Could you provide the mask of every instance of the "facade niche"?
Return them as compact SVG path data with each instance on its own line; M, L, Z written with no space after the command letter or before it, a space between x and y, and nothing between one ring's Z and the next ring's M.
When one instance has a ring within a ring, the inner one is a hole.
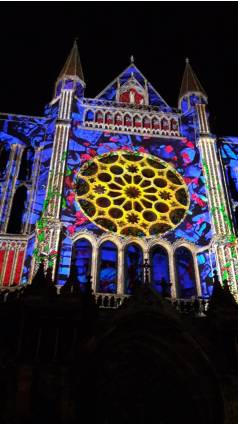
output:
M169 266L168 252L163 246L157 245L152 248L150 253L151 271L151 281L152 285L156 290L157 292L166 297L170 297L171 293Z
M75 242L73 249L73 253L74 263L76 267L77 271L77 278L81 288L84 288L88 280L88 277L91 273L91 266L92 250L92 246L90 242L86 239L82 238Z
M10 146L7 144L2 144L4 145L0 146L0 179L2 179L6 177L6 175L7 167L10 155Z
M125 294L133 294L137 286L142 283L143 279L143 253L142 248L135 243L134 243L127 246L125 252L125 264L124 268L125 282L125 291L124 289Z
M118 253L116 245L110 241L104 241L100 247L99 254L99 264L98 283L98 287L97 291L103 293L117 293L117 280L118 258Z
M18 179L22 181L30 181L32 175L32 171L34 160L34 149L31 147L27 148L25 148L22 155L21 163L18 176Z
M181 247L175 250L175 265L177 276L177 298L191 298L192 296L196 296L197 292L196 287L195 276L194 263L192 254L186 247Z
M11 211L10 215L7 229L7 233L14 234L20 234L22 231L23 219L24 213L26 209L27 193L27 188L23 185L19 187L18 187L14 195L12 205Z

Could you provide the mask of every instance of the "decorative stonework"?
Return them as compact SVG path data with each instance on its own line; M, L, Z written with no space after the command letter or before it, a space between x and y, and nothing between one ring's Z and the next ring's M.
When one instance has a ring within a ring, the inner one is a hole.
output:
M189 207L189 196L187 188L181 176L168 164L155 157L140 153L133 153L117 151L113 153L103 155L95 158L90 164L86 163L81 169L78 175L77 188L77 199L86 215L102 229L121 235L150 236L161 234L173 229L183 220Z

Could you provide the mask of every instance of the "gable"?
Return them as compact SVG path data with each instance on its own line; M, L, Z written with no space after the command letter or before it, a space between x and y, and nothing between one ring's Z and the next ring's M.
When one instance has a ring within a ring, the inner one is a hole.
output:
M144 89L147 88L148 92L148 101L149 105L155 106L159 107L161 111L168 111L166 112L172 111L170 107L155 89L146 79L144 76L132 62L114 81L113 81L100 93L95 98L108 100L113 101L117 101L116 95L117 91L118 85L121 87L129 81L133 77Z

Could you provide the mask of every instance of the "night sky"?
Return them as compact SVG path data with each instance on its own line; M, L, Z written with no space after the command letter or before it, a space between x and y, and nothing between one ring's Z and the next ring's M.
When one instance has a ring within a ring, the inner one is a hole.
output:
M75 37L78 37L79 48L86 84L86 97L94 97L120 73L128 66L130 55L134 55L136 65L170 105L176 108L185 62L185 57L189 57L192 66L209 96L209 105L213 120L213 130L219 135L238 135L237 101L238 83L237 6L235 2L175 2L70 2L22 3L1 3L0 8L1 23L0 28L1 43L0 48L1 55L0 78L0 111L23 114L42 115L44 106L51 98L55 81L68 55Z

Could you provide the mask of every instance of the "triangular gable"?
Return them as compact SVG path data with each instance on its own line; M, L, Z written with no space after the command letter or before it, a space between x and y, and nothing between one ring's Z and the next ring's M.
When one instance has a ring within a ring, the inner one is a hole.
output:
M147 80L144 76L133 63L130 65L101 92L95 98L108 100L112 101L116 101L116 92L119 80L121 86L130 79L132 74L137 81L144 87ZM171 111L170 107L154 88L148 81L147 83L149 98L149 105L161 107L159 108L163 111Z

